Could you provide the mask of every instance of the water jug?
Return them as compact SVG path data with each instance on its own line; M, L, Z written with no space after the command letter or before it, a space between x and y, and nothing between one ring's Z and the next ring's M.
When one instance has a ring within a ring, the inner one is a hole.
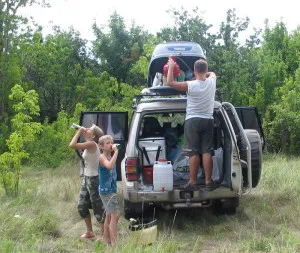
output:
M171 162L166 159L158 159L160 160L154 162L153 171L153 179L154 191L169 191L173 190L173 170Z

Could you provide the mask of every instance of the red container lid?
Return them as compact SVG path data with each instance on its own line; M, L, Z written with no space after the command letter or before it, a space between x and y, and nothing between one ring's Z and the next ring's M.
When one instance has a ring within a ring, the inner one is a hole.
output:
M168 160L164 158L161 158L157 160L160 162L167 162Z

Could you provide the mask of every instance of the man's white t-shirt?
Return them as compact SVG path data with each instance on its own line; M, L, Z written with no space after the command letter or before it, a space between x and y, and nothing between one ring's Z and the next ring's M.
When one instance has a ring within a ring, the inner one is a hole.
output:
M208 78L204 81L200 80L187 81L188 86L187 97L186 120L194 117L207 118L212 119L213 117L214 103L216 87L216 79L212 78Z

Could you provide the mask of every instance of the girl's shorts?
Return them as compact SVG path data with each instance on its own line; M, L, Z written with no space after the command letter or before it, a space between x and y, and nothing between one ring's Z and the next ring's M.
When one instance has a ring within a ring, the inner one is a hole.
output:
M115 193L109 193L107 194L100 194L101 200L102 200L106 215L107 214L117 213L119 212L118 203L117 194Z

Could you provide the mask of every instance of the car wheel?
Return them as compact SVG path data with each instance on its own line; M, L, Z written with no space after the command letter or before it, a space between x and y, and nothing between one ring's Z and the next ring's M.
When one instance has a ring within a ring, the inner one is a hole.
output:
M149 204L150 203L133 203L129 201L124 199L124 215L125 219L129 220L130 218L137 219L152 217L153 216L153 212L154 206Z
M218 215L234 215L236 212L236 210L239 205L239 198L237 197L235 198L231 198L215 200L213 207L213 212Z

